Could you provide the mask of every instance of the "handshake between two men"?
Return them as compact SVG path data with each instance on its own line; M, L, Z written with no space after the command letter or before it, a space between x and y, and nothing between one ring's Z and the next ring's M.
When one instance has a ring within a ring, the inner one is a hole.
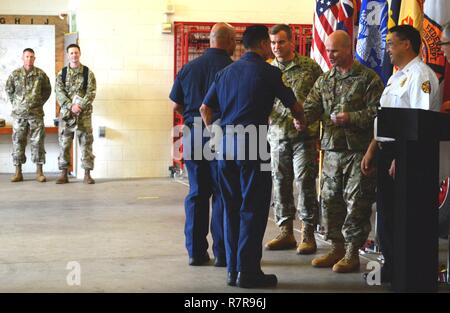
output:
M307 126L307 120L306 120L304 111L302 103L297 102L295 105L290 108L292 114L294 118L294 127L295 127L297 131L301 132L305 130ZM347 125L348 124L350 120L348 112L342 112L335 114L336 113L331 114L330 118L334 125L343 127Z
M304 112L303 103L301 103L297 101L294 105L290 107L290 110L292 115L294 119L294 127L295 127L297 131L301 132L305 130L307 126L307 123Z

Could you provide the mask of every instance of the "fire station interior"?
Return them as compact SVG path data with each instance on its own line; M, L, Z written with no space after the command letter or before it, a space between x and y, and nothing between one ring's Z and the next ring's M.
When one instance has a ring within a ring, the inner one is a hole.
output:
M296 7L288 0L277 1L277 9L269 12L274 3L254 1L229 1L221 11L217 8L206 9L210 4L204 1L167 0L155 1L134 0L124 3L105 1L43 0L38 8L32 0L18 1L2 0L0 7L0 25L34 25L27 16L60 18L65 25L61 33L56 32L56 45L63 45L75 33L82 50L81 61L96 73L98 91L93 113L95 168L92 172L97 184L84 185L77 145L73 146L70 183L57 186L57 125L48 124L46 138L47 162L44 166L47 183L35 182L35 174L28 147L23 183L10 183L14 168L11 162L11 127L6 117L6 124L0 131L0 292L90 292L261 293L356 292L373 293L390 292L385 286L367 284L362 275L383 262L377 238L376 203L372 205L371 230L368 241L360 251L360 271L342 274L311 266L311 259L330 250L330 242L324 239L322 227L318 227L315 233L318 249L316 254L299 256L294 250L272 251L263 250L262 267L265 272L277 274L278 284L275 288L246 289L226 286L226 268L215 267L212 260L205 266L189 266L185 247L184 226L185 218L184 201L189 185L183 160L172 155L182 155L182 146L177 146L181 135L177 130L183 122L182 117L173 111L168 95L176 75L183 65L201 55L209 45L209 32L216 21L227 21L236 28L237 46L232 58L237 61L243 53L242 34L248 24L261 23L270 26L280 22L287 23L292 27L296 52L310 56L314 1L299 1ZM439 248L439 292L448 292L448 228L440 229ZM445 213L450 202L446 197L448 181L441 183L440 220L447 220ZM275 237L279 230L270 211L263 243ZM294 221L294 236L300 238L301 221ZM62 68L58 47L56 51L56 73ZM45 104L51 106L56 119L57 103ZM213 255L211 248L212 240L208 234L209 256ZM81 269L81 275L74 280L72 274ZM417 241L417 254L421 253L421 243ZM36 63L46 56L37 54ZM5 50L0 41L0 54ZM0 28L0 36L6 36ZM317 161L322 162L318 152Z

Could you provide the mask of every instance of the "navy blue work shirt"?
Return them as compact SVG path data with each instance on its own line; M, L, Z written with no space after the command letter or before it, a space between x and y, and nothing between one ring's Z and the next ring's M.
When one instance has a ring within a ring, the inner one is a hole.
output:
M191 125L195 117L200 117L199 109L206 94L209 88L213 82L216 74L221 70L233 62L229 55L225 50L216 48L208 48L201 56L184 65L178 73L170 94L169 98L177 104L183 105L183 116L185 125ZM219 117L219 112L215 112L214 121Z
M275 98L279 98L286 107L290 107L296 103L296 98L292 90L283 84L282 77L282 72L277 68L265 62L261 56L253 52L247 52L238 60L218 73L203 102L204 104L213 109L221 111L221 125L223 128L227 125L267 125L268 123L268 118L273 106Z

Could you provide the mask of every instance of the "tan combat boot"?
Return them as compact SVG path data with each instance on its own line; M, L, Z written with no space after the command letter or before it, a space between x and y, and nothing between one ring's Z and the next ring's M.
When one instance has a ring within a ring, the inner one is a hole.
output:
M278 235L273 239L267 243L266 242L265 248L268 250L284 250L294 248L296 247L297 243L294 236L293 231L293 220L289 220L285 222L280 226L280 234Z
M46 182L46 178L43 173L43 165L41 164L37 164L36 171L36 180L39 182Z
M87 170L85 170L84 183L87 184L95 184L95 180L90 176L90 170L85 169Z
M11 177L11 182L18 182L23 181L23 177L21 165L16 165L16 170L15 175Z
M345 256L338 262L334 265L332 270L335 272L340 273L347 273L351 272L358 271L360 266L359 255L359 247L355 245L351 244L348 244L346 250Z
M331 251L327 253L328 254L313 259L311 264L315 267L319 267L323 268L328 267L333 267L335 263L336 263L345 256L345 251L344 244L343 242L339 242L333 241Z
M62 169L60 176L57 178L56 183L57 184L64 184L69 182L68 177L68 169Z
M303 223L302 227L301 240L297 248L297 254L312 254L316 252L317 251L317 247L314 234L314 226L307 224Z

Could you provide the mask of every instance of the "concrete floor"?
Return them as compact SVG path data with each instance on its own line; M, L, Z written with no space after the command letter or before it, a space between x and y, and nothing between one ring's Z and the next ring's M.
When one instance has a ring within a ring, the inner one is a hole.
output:
M9 175L0 175L1 204L0 209L0 292L226 292L381 292L386 290L379 286L366 286L361 276L369 259L361 258L361 273L335 274L329 269L315 269L310 266L311 256L297 256L294 251L263 252L263 270L267 273L276 273L280 282L276 288L259 290L230 287L225 284L226 270L212 266L192 267L187 265L187 257L184 245L184 217L183 200L188 187L170 179L97 180L97 184L87 186L76 180L66 185L55 185L55 175L49 175L49 182L42 184L35 182L31 174L25 176L26 182L13 184L9 182ZM69 286L65 280L71 270L65 267L72 261L79 262L81 269L81 285ZM269 220L265 241L277 234L277 226ZM325 252L329 245L319 240L319 253Z

